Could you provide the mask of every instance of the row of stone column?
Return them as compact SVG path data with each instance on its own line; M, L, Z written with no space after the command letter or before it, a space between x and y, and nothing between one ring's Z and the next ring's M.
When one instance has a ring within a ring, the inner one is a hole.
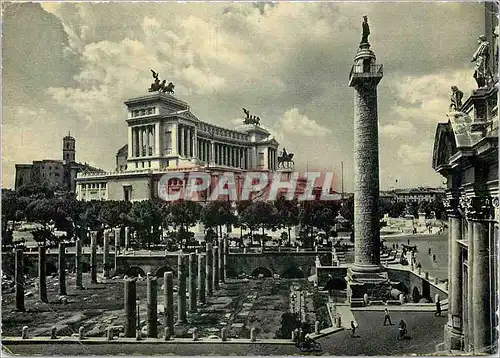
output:
M156 153L155 136L155 125L148 125L142 126L132 127L132 150L133 156L138 157L148 156L158 154Z
M195 144L196 140L196 131L194 127L178 124L178 154L185 157L196 157L195 148L196 148Z
M246 169L248 166L248 150L247 148L232 146L224 144L215 143L214 148L215 151L214 156L214 162L219 165L222 165Z
M495 267L494 247L495 222L485 217L481 217L475 210L468 214L466 220L456 211L449 215L449 287L448 297L449 301L448 322L444 332L451 349L461 349L460 344L465 340L465 350L476 353L486 353L490 351L495 339L495 330L494 307L492 308L493 295L495 295L495 286L490 269ZM467 242L467 256L462 256L462 249L459 243L464 238ZM467 237L464 237L463 229L467 228ZM463 273L467 274L466 283Z
M206 252L202 254L191 253L187 256L181 252L178 256L178 272L177 320L175 325L183 325L187 323L187 312L193 313L197 312L198 302L205 305L208 296L212 296L215 290L220 289L219 280L225 283L226 271L226 254L228 250L227 240L219 239L219 246L206 245ZM125 337L135 337L137 328L136 309L136 280L127 278L123 281L125 285L124 307L126 320L125 325ZM157 337L157 278L147 275L147 325L148 337ZM172 335L174 331L173 272L166 272L163 277L164 283L164 296L165 324L167 331ZM189 292L189 301L187 300L186 291Z

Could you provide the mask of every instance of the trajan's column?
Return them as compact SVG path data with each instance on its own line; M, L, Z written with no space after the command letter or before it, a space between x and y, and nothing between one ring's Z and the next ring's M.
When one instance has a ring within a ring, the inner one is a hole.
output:
M377 87L383 76L383 66L376 63L376 57L368 41L369 29L368 20L365 15L362 25L363 33L358 52L355 57L349 78L349 86L354 88L354 147L355 181L354 193L355 261L353 266L348 270L347 279L351 304L367 294L371 300L375 299L380 300L386 298L390 289L387 275L380 263L380 229L379 206L379 157L378 134Z

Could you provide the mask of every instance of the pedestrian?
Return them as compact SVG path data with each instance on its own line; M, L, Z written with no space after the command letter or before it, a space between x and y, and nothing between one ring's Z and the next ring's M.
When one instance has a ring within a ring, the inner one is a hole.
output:
M436 261L436 256L437 255L433 254L433 261Z
M428 254L431 255L431 248L428 249Z
M353 320L352 322L351 320L351 323L352 335L350 336L355 337L355 333L356 327Z
M392 324L389 313L387 308L385 308L384 313L385 313L384 320L384 324L382 325L386 326L386 322L388 321L390 326L391 324L392 326Z
M441 305L439 300L437 301L436 302L436 309L435 316L437 316L441 317Z

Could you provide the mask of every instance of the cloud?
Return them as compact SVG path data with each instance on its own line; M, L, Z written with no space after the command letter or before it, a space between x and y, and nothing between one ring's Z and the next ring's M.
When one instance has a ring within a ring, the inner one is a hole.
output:
M393 123L381 126L380 130L380 134L391 138L395 138L408 135L415 134L415 126L409 121L402 120Z
M114 168L115 151L127 141L124 100L145 94L152 81L150 68L160 72L160 77L175 84L175 96L189 104L191 109L201 120L228 127L240 125L241 107L249 108L287 149L294 152L297 166L338 166L343 160L347 190L352 190L353 100L346 79L360 40L361 15L368 12L371 29L370 41L380 63L384 63L385 77L379 87L379 103L381 162L387 168L401 161L397 155L401 144L418 145L422 140L431 144L437 122L442 121L448 107L449 86L456 85L467 94L473 85L470 68L470 55L475 51L477 34L483 32L484 10L482 4L439 3L272 3L180 3L176 2L122 3L59 3L22 4L15 13L6 9L4 27L4 105L11 109L4 112L3 123L14 139L5 139L3 182L13 181L11 161L25 161L24 152L48 158L60 156L60 137L70 130L77 140L78 157L108 169ZM27 115L23 124L40 136L29 139L41 149L36 153L17 140L19 120L18 107L35 112L44 107L44 117ZM421 163L418 180L424 183L434 180L433 170ZM410 169L404 165L405 171L398 177L416 178ZM443 12L447 18L446 26L441 25Z
M299 134L300 136L311 137L325 137L333 131L325 127L320 125L314 120L308 118L307 116L300 113L298 108L293 108L286 111L280 119L276 127L285 135L290 134Z
M426 141L419 144L415 145L402 144L397 151L397 155L402 162L403 165L408 166L417 164L428 163L430 168L430 166L432 155L432 142Z

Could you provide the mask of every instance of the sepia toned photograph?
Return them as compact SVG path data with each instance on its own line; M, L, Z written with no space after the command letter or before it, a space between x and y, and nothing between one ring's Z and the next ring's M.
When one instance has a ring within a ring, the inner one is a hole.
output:
M328 2L179 2L3 1L2 5L1 222L1 356L499 356L499 233L498 72L499 2L332 1Z

